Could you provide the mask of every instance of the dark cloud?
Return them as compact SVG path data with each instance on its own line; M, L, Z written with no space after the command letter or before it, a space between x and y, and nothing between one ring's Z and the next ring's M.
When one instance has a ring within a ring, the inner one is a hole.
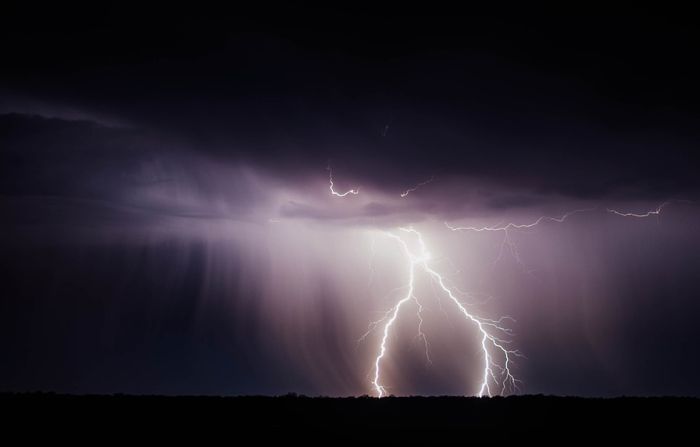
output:
M518 342L531 360L522 367L528 392L583 394L700 394L695 379L693 320L697 306L697 211L693 203L673 201L657 219L627 219L605 212L606 205L643 213L667 199L696 199L700 191L698 118L700 65L696 61L698 29L692 19L642 11L616 16L445 16L325 11L302 20L281 16L143 9L137 14L109 2L85 21L69 10L36 12L14 7L0 18L0 185L1 235L0 362L0 389L19 390L244 393L309 392L356 395L367 391L365 364L372 346L354 344L373 318L383 314L405 272L392 245L383 248L380 229L413 224L424 228L436 263L454 273L450 278L491 297L484 311L518 316ZM598 206L559 225L549 220L535 230L513 231L519 252L510 257L501 233L450 233L442 221L529 222L543 214ZM411 357L398 391L464 392L460 380L437 380L419 366L408 343L394 361ZM328 165L340 190L359 187L360 194L337 199L328 192ZM458 363L454 352L438 345L436 356ZM442 378L474 373L462 366L449 369ZM425 317L440 330L448 326L434 314ZM402 198L401 193L431 178L435 179Z
M266 192L251 183L245 169L236 165L220 165L171 138L165 138L140 129L109 127L97 122L82 120L78 121L19 114L0 115L0 141L5 149L0 153L1 167L0 194L6 197L38 197L103 202L115 207L132 208L145 213L186 217L245 218L258 202L264 202Z
M25 96L57 109L84 110L86 115L108 115L210 155L232 161L243 160L282 177L296 179L316 173L329 159L353 181L392 191L428 176L479 178L511 187L573 197L596 198L614 195L653 199L697 193L697 98L698 67L687 56L693 52L695 32L681 19L640 15L610 19L558 17L525 22L494 18L403 17L370 19L360 34L351 15L344 19L331 14L326 21L296 26L275 20L238 19L229 26L202 27L210 17L179 17L156 32L151 22L136 20L126 36L117 17L59 32L47 23L20 32L5 31L11 45L22 49L9 53L0 83L14 98Z

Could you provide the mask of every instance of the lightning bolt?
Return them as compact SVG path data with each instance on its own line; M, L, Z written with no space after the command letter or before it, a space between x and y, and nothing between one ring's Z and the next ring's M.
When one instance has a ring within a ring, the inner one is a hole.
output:
M402 193L400 195L401 198L404 198L410 194L410 193L415 191L421 187L430 183L434 181L434 176L431 176L430 178L424 181L417 184L413 187L406 190Z
M479 227L454 227L445 222L445 224L451 231L467 231L484 232L491 231L493 232L498 231L502 231L506 232L510 229L529 229L534 227L545 221L550 221L560 223L562 223L573 215L580 213L593 211L597 208L593 207L591 208L579 209L568 212L559 217L546 216L542 216L530 223L526 224L509 223L502 225Z
M512 371L514 357L523 357L521 353L508 346L513 333L503 322L513 319L507 316L496 320L479 317L469 311L456 295L468 295L454 287L448 286L443 276L430 265L431 257L421 233L412 228L399 228L400 234L388 232L387 236L397 241L402 249L408 261L409 276L405 294L381 319L371 323L368 332L363 335L362 340L378 326L383 324L382 336L374 363L374 373L371 382L378 397L384 397L388 392L382 380L381 364L389 349L389 335L403 308L412 301L417 305L418 333L425 345L426 355L429 361L428 340L423 330L422 305L415 294L415 280L418 271L426 274L439 289L454 305L459 313L478 330L483 362L481 378L477 396L492 395L498 386L498 394L518 391L518 384L522 382L516 378ZM563 223L576 214L594 211L598 207L571 210L560 216L542 216L529 223L518 223L512 222L490 226L453 226L445 222L446 227L452 231L470 231L478 233L491 232L503 232L504 236L497 263L507 246L516 261L522 265L522 261L516 245L509 233L514 230L529 230L545 222ZM643 213L624 212L606 207L607 212L618 216L630 218L646 218L660 215L664 209L674 202L695 203L687 200L665 201L655 208ZM411 236L417 239L419 250L412 250L403 236ZM415 188L407 190L402 197L419 187L420 183Z
M419 248L417 253L411 250L406 240L399 235L390 232L385 234L399 243L408 261L409 276L406 294L385 315L383 319L373 323L372 328L384 322L379 351L375 359L372 384L378 397L383 397L388 393L381 379L381 364L388 350L389 335L403 307L412 300L417 304L418 332L425 345L426 355L428 357L428 341L422 329L423 321L421 315L423 307L415 294L415 286L416 270L419 269L431 279L454 304L463 317L478 329L483 360L483 371L477 396L492 395L492 386L497 385L501 387L499 393L517 390L519 381L512 373L513 357L523 356L521 353L508 347L509 340L502 338L513 336L512 331L503 325L503 321L510 319L510 317L493 320L479 317L469 312L440 274L429 265L431 257L421 233L412 228L399 228L401 234L413 236L417 239Z
M332 195L339 197L345 197L351 194L355 195L359 194L359 188L354 188L342 193L338 192L334 189L333 175L331 165L330 167L330 163L327 167L329 174L329 188Z
M509 316L495 320L479 317L469 311L457 296L464 293L453 287L448 286L443 276L430 266L431 257L421 233L412 228L399 228L401 234L411 235L417 239L419 248L417 253L411 250L406 240L396 233L385 233L399 243L409 263L409 275L406 294L379 320L372 322L368 330L359 340L363 340L376 327L384 323L378 352L374 364L374 375L371 382L378 397L383 397L388 393L381 379L381 364L388 351L389 335L403 308L412 301L417 305L418 335L424 342L426 356L430 361L428 340L422 329L423 323L422 315L423 307L415 294L415 281L417 268L425 273L444 295L453 303L460 314L478 330L483 361L481 380L476 396L492 395L494 385L500 387L498 393L503 394L509 391L517 391L520 380L515 377L512 371L513 357L522 357L521 352L507 347L510 342L507 338L513 335L512 331L504 325L504 321L513 320ZM475 227L455 227L445 222L446 227L453 231L494 232L503 232L504 236L499 255L499 260L507 246L518 263L522 265L521 257L510 233L511 230L531 229L546 221L562 223L575 214L592 211L597 208L587 208L570 211L560 216L542 216L532 222L520 224L513 222L491 226ZM404 192L401 196L404 197L421 186L432 181L432 178Z
M502 258L504 252L507 246L513 258L521 267L525 268L517 246L511 235L511 230L526 230L531 229L544 222L548 222L563 223L572 216L576 214L593 211L597 209L596 207L572 210L558 217L550 216L542 216L530 223L519 224L511 222L492 226L487 226L477 227L473 226L463 227L455 227L444 221L445 226L452 231L468 231L480 233L483 232L503 232L503 239L499 253L494 263L498 263Z
M671 204L671 201L667 201L662 203L655 209L648 211L644 213L639 213L623 212L613 209L609 208L605 209L610 213L623 217L644 218L655 216L659 216L665 207Z
M424 306L416 294L415 282L418 274L427 275L432 286L449 299L458 313L478 331L478 338L482 359L482 368L480 382L476 392L479 397L518 391L521 381L515 377L512 369L515 357L524 357L518 350L508 347L514 334L505 322L514 320L507 316L495 320L477 316L468 310L466 306L456 295L471 296L453 286L448 285L444 277L431 265L432 258L421 232L411 227L400 227L397 232L386 232L385 235L398 243L408 262L408 281L405 286L394 289L391 294L398 290L406 290L396 304L384 313L380 319L370 323L367 331L359 339L358 344L377 328L381 326L381 338L375 359L371 383L376 394L380 398L387 395L387 389L382 379L382 364L389 350L389 340L392 330L404 309L411 303L415 305L417 322L417 338L422 341L427 362L431 364L429 340L423 329L423 316ZM454 226L444 221L445 226L452 231L469 231L477 233L503 232L503 239L498 257L495 262L500 260L507 248L518 264L523 265L517 246L511 235L512 231L532 229L545 222L563 223L576 214L594 211L597 207L571 210L559 216L542 216L528 223L519 223L511 222L488 226ZM674 202L669 200L644 213L625 212L606 207L607 212L621 217L636 218L658 217L667 206ZM332 170L329 163L329 187L331 194L340 197L345 197L350 194L357 195L360 191L354 188L342 193L334 189ZM399 194L404 198L421 187L433 181L434 176ZM406 238L414 238L419 249L411 248ZM370 287L373 273L372 261L370 261ZM371 245L372 259L374 256L374 239ZM439 303L442 311L447 315L438 296ZM696 203L683 200L679 202Z
M643 213L624 212L614 209L608 208L605 210L609 213L619 216L624 217L641 218L645 218L653 216L660 216L663 210L669 206L675 203L679 203L696 205L698 202L693 200L683 199L671 199L673 200L668 200L662 203L654 209L648 211Z

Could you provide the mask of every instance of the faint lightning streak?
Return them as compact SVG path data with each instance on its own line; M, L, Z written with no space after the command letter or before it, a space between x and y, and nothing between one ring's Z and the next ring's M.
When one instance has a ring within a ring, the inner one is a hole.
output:
M512 256L520 267L525 268L517 246L511 237L510 230L515 230L532 229L543 222L547 221L551 222L562 223L572 216L579 213L594 211L597 208L593 207L592 208L578 209L570 211L559 217L547 216L542 216L530 223L524 224L519 224L511 222L504 224L500 224L492 226L474 227L475 226L463 227L454 227L445 221L445 226L452 231L492 232L504 232L504 237L499 252L494 264L498 263L501 259L506 246L507 246Z
M421 187L430 183L434 181L434 176L431 176L430 178L424 181L417 184L413 187L406 190L402 193L401 192L400 197L404 198L410 194L410 193L415 191Z
M534 227L545 221L550 221L560 223L562 223L574 214L592 211L596 209L595 207L591 208L579 209L570 211L559 217L543 216L540 217L533 222L528 224L523 224L509 223L502 225L479 227L454 227L445 222L445 224L451 231L473 231L477 232L496 231L505 231L511 229L529 229Z
M624 213L614 209L607 208L607 212L623 217L646 218L652 216L659 216L664 208L665 207L671 204L670 200L662 203L655 209L649 211L645 213Z
M511 317L506 317L496 320L479 318L469 312L446 284L442 276L429 266L428 262L431 258L421 233L412 228L399 228L402 232L416 235L421 252L417 255L413 253L404 239L392 233L387 233L388 236L398 241L402 247L409 261L409 276L408 293L387 313L387 317L391 315L384 326L379 352L375 360L374 377L372 383L379 397L383 397L386 393L386 389L381 383L381 362L388 350L387 343L390 330L397 318L402 305L413 298L419 306L419 317L422 307L414 295L415 268L418 264L440 287L455 304L465 318L475 324L480 334L480 343L484 361L483 375L477 396L492 395L490 380L501 385L501 393L505 393L508 388L517 389L519 380L514 377L511 370L513 356L522 356L519 352L506 347L507 342L487 330L489 328L507 336L513 335L509 329L501 326L501 322ZM503 356L503 364L499 365L490 351L489 346L494 348ZM419 318L419 335L423 338L427 350L427 340L422 331L422 318ZM501 378L497 378L494 368L498 370Z
M329 172L329 188L332 195L339 197L345 197L350 194L355 195L359 194L359 188L354 188L342 193L338 192L334 189L334 185L333 178L332 169L330 165L328 165L327 169Z
M432 362L429 351L429 346L427 338L423 330L423 320L422 315L423 311L423 307L419 300L414 296L414 301L418 307L417 316L419 322L418 325L418 330L417 337L423 341L426 359L428 364L432 364Z
M376 240L374 235L371 240L370 247L370 253L369 270L368 291L371 295L371 290L374 277L374 261L376 253L375 250L375 244Z

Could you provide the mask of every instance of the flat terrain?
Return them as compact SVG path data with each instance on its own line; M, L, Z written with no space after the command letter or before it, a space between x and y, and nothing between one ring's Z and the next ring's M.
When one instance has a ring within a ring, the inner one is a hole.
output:
M119 440L144 441L163 441L222 442L247 445L270 441L334 445L339 443L426 444L469 444L474 441L548 440L561 442L623 440L657 440L661 441L694 439L700 419L700 398L631 398L597 399L541 396L520 396L504 398L465 398L461 397L311 398L291 395L279 397L180 397L115 395L107 396L76 396L45 393L27 394L0 394L1 425L5 434L21 435L26 440L42 439L98 442Z

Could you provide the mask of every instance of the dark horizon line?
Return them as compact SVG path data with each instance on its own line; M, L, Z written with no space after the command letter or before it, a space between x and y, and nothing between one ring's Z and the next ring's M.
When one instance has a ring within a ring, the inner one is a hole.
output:
M172 399L177 398L190 399L194 398L211 399L293 399L316 400L342 400L365 399L371 400L424 399L454 399L475 400L530 399L534 398L556 400L570 399L585 400L603 400L607 401L645 399L657 400L666 399L693 400L700 401L700 396L678 395L633 395L599 396L563 395L553 394L522 394L483 396L453 395L407 395L403 396L389 395L380 398L366 394L360 395L337 396L317 395L308 395L291 392L283 394L233 394L229 395L203 394L145 394L116 392L112 393L69 393L50 391L0 391L0 399L8 397L41 397L64 398L157 398Z

